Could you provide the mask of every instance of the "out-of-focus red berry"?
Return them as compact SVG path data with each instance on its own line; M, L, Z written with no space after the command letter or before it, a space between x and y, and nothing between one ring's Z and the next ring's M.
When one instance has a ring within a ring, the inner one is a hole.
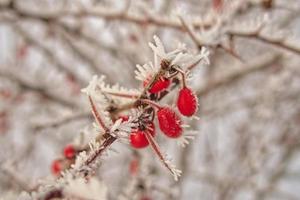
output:
M0 111L0 134L2 134L6 133L7 129L8 131L9 125L7 116L7 112L6 111L2 111L1 113Z
M76 77L75 79L74 75L70 74L67 74L66 77L66 81L69 86L70 86L72 95L76 95L80 94L80 90L81 88L77 81L76 82Z
M215 11L220 12L222 10L223 6L223 0L212 0L212 6Z
M60 173L62 169L62 165L61 160L57 160L59 159L55 160L52 162L51 169L51 171L53 175L58 176Z
M152 199L146 196L142 196L140 200L150 200Z
M75 156L76 152L76 150L72 144L70 144L66 146L65 147L63 151L65 157L69 159L73 158Z
M17 50L16 55L17 59L23 59L27 56L28 52L28 45L24 44L25 45L20 45Z
M3 97L4 99L8 99L12 97L12 93L8 90L4 89L5 90L0 90L0 97Z
M132 159L130 163L129 170L131 175L135 175L137 172L139 167L139 163L137 159L133 159L133 161Z

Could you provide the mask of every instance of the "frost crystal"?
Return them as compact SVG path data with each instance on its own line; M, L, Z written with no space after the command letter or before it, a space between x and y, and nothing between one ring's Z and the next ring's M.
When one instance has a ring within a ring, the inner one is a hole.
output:
M72 197L73 196L77 198L87 199L94 200L106 200L107 198L107 187L103 184L105 183L99 182L96 178L92 178L87 181L82 178L79 178L71 180L64 190L65 195L68 196Z
M185 147L189 144L191 140L194 140L197 133L197 131L185 131L183 135L182 136L178 138L177 143L180 146L184 148Z

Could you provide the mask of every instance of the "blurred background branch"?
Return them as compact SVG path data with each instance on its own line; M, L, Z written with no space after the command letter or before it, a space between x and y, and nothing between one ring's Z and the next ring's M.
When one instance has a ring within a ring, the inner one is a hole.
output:
M113 148L117 153L104 154L103 162L93 178L104 183L107 188L107 199L128 199L132 200L159 199L254 199L300 199L299 193L300 181L299 171L300 77L300 43L299 20L300 6L298 0L247 0L239 1L217 0L193 1L156 0L152 1L64 0L0 0L0 142L2 148L0 156L1 171L0 192L4 199L16 199L23 190L30 191L38 186L41 179L55 179L50 173L51 162L56 159L61 159L62 150L65 145L70 144L81 147L89 143L92 137L96 134L91 124L92 118L86 97L82 96L80 90L87 85L93 75L105 75L107 83L120 85L130 88L142 88L143 84L134 79L135 64L149 63L153 56L148 44L156 34L160 37L167 49L186 48L196 53L200 53L202 46L210 50L210 65L204 67L200 62L191 68L192 77L188 76L188 83L199 98L199 121L184 119L184 124L189 124L196 134L194 139L185 149L175 145L175 140L167 141L161 134L157 135L160 146L169 152L183 172L181 179L174 183L148 149L140 151L132 150L126 141L113 143ZM176 94L176 89L164 99L162 103L173 105ZM53 190L48 199L63 196L60 190ZM13 161L13 165L6 164Z

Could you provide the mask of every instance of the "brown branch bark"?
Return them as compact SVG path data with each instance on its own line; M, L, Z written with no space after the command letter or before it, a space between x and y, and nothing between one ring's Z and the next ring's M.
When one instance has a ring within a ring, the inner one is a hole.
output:
M253 39L260 41L264 43L272 45L279 48L287 50L294 53L298 55L300 55L300 47L297 42L292 43L288 43L288 42L282 39L272 39L271 37L265 36L261 34L258 32L246 32L230 31L228 34L235 37L240 37L244 38Z

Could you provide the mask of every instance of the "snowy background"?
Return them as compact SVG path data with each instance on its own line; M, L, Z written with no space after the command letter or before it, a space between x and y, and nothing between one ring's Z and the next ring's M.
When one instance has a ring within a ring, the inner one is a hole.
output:
M243 199L295 200L300 198L300 67L300 0L238 0L234 1L208 0L164 0L127 1L89 0L0 0L0 195L0 199L17 199L22 191L33 192L48 179L56 179L51 173L51 162L61 157L64 146L71 143L76 144L83 137L88 142L87 134L94 134L92 123L93 119L87 97L79 90L87 86L93 75L105 75L107 84L117 83L128 88L142 88L142 83L134 78L135 65L153 61L153 53L148 44L153 41L153 36L158 34L168 52L175 49L184 42L188 50L197 55L202 45L210 51L210 65L199 65L194 68L189 83L199 98L198 120L183 119L197 133L194 140L185 148L178 146L175 139L169 139L159 133L156 139L162 148L183 172L177 183L149 148L136 151L126 143L115 141L110 152L101 158L101 164L94 176L101 184L100 190L107 190L105 197L95 197L91 199L188 199L192 200ZM130 163L137 158L140 162L141 171L137 174L130 173ZM176 88L161 104L173 105L178 90Z

